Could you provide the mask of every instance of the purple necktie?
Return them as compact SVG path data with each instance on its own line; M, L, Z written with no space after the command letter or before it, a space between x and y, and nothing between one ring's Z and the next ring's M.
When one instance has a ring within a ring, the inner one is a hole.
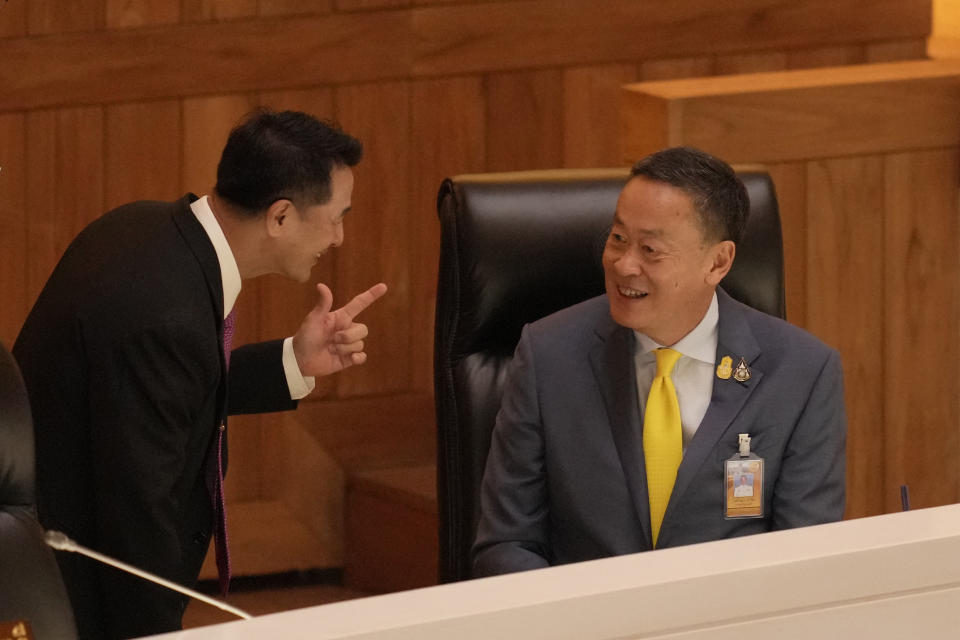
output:
M215 484L215 509L216 515L214 536L216 564L218 569L219 583L221 595L226 596L228 592L230 579L230 560L227 531L225 500L223 486L223 448L226 425L225 419L220 425L217 436L217 474ZM224 320L223 331L223 339L224 355L227 368L229 368L233 337L235 333L236 319L236 307L234 307Z

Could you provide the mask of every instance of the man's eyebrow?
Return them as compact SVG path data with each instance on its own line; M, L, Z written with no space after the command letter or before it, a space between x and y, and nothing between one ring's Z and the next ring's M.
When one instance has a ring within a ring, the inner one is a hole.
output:
M665 232L661 229L638 229L639 235L651 236L657 238L662 237ZM628 226L623 221L619 214L615 212L613 222L614 226L618 225L622 227Z

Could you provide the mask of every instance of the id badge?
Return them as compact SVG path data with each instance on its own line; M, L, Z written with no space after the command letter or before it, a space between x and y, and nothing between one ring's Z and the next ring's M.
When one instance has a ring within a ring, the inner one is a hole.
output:
M764 460L750 451L750 436L746 434L739 434L740 451L725 461L724 486L725 499L724 514L725 519L752 518L761 518L764 514Z

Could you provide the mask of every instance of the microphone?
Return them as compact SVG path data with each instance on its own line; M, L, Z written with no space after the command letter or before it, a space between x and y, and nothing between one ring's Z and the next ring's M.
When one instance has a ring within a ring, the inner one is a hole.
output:
M216 600L194 590L190 589L151 573L140 569L80 545L60 531L49 530L44 533L44 539L47 545L57 550L78 553L108 565L201 601L225 611L243 619L251 619L253 616L224 602Z

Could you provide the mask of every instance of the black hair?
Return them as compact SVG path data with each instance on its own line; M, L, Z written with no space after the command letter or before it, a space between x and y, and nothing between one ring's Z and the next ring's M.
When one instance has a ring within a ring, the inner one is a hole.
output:
M637 162L631 170L631 176L644 178L669 184L680 189L691 197L694 207L699 215L704 237L712 241L730 240L736 243L740 241L749 213L749 198L745 187L729 164L703 151L688 147L674 147L657 152Z
M332 196L331 175L333 168L352 167L359 163L363 152L362 143L343 131L335 122L321 121L306 113L291 111L274 112L268 109L258 109L250 114L231 131L221 156L217 171L216 194L249 215L257 215L279 199L291 199L299 207L327 203Z

